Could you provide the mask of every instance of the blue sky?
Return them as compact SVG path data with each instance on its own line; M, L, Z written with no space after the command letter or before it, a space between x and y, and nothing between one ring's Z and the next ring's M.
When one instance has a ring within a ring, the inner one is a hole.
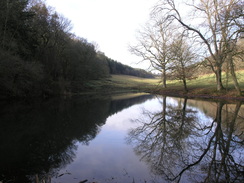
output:
M142 59L131 54L128 50L128 45L136 40L135 39L136 31L148 21L150 12L152 7L156 4L157 0L46 0L47 4L55 8L56 11L61 14L72 22L73 28L72 32L74 32L77 36L86 38L90 42L96 42L99 46L100 51L104 52L107 56L124 64L126 64L134 67L147 68L147 65L141 64L136 63Z

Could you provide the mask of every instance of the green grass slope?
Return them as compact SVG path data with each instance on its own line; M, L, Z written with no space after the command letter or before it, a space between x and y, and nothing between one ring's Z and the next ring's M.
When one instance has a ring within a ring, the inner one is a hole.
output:
M215 74L208 74L200 76L198 78L191 80L187 80L187 84L189 91L188 93L184 92L182 82L175 80L171 80L167 82L167 89L163 88L161 82L160 78L152 79L148 79L131 76L125 75L113 75L109 78L101 80L93 81L86 84L86 87L90 90L97 92L101 91L114 93L115 92L139 91L156 93L160 93L170 95L180 96L184 95L189 96L195 96L199 97L204 96L212 96L237 97L236 93L232 79L230 75L227 78L226 73L223 73L223 82L224 86L229 89L221 92L217 92L216 89ZM244 90L244 70L242 70L237 72L238 80L242 90Z

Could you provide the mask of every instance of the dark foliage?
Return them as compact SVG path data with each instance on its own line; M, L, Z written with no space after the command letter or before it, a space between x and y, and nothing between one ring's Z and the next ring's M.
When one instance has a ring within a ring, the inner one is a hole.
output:
M95 80L109 77L110 74L127 74L145 77L145 71L140 71L111 60L104 55L96 51L94 45L88 42L86 39L77 37L70 33L71 27L70 21L60 15L51 8L46 6L44 2L40 1L16 0L2 0L0 3L0 98L17 97L46 96L70 93L78 92L82 91L86 82L90 80Z
M0 2L0 77L0 94L1 98L6 97L22 97L63 94L69 92L76 92L77 87L81 90L84 83L89 80L103 78L109 76L108 66L106 62L101 61L98 57L93 45L89 43L84 39L78 38L70 33L71 28L70 21L58 14L50 8L40 1L14 0L12 1L4 0Z
M154 78L154 75L153 74L142 69L136 69L131 67L118 62L111 59L108 59L108 63L110 71L110 74L115 74L128 75L140 77L145 78Z

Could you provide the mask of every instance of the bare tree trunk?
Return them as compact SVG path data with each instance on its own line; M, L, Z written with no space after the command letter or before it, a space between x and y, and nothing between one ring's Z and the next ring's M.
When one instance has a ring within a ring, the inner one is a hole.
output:
M6 11L6 15L4 23L4 28L3 33L2 37L3 35L2 42L2 48L6 47L5 46L5 42L7 31L7 27L9 12L9 0L6 1L6 6L7 10Z
M39 183L39 177L37 173L35 176L35 183Z
M184 87L184 91L188 92L187 84L186 83L186 79L184 77L183 81Z
M185 65L184 66L183 62L181 62L182 72L182 79L184 86L184 87L185 92L189 92L188 91L186 80L186 76Z
M167 88L166 81L167 80L166 75L166 71L165 66L162 70L162 78L163 88Z
M241 95L241 89L238 82L235 71L234 64L232 59L230 59L230 70L231 74L234 84L235 88L237 91L238 95Z
M217 66L215 73L216 77L217 89L217 91L220 91L224 89L222 82L222 74L221 76L222 72L221 67L219 66Z

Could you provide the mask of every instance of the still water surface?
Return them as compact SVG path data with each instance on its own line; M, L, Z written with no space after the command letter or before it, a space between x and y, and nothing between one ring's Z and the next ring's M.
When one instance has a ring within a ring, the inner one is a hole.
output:
M244 182L244 107L241 102L233 103L222 101L215 102L141 94L127 94L129 95L105 96L101 97L95 96L82 96L63 99L54 99L42 102L38 101L29 103L18 102L1 104L0 123L1 127L0 140L0 182L40 182L65 183L93 182L97 183L110 182L114 183L167 182Z

